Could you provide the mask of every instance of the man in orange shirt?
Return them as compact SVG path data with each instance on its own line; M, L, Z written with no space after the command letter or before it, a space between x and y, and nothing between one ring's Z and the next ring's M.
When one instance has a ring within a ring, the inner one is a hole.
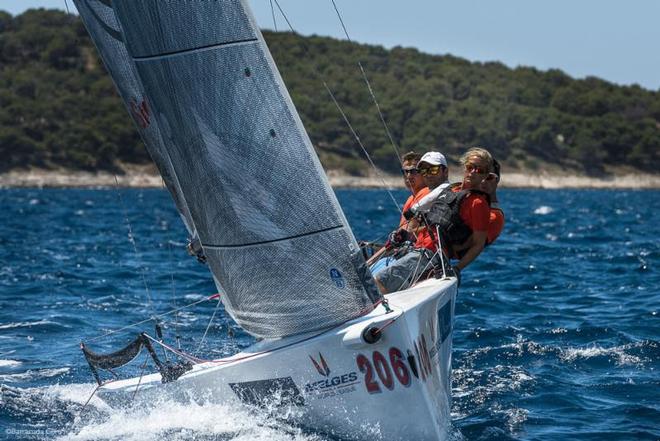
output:
M405 185L411 193L403 207L403 213L407 210L422 198L429 193L429 189L426 185L425 180L421 175L418 169L417 164L423 156L415 152L411 151L402 156L402 166L401 171L403 175ZM379 251L369 260L381 258L370 267L372 274L378 273L397 260L391 256L383 257L391 247L385 247ZM398 231L402 230L409 231L414 235L414 231L408 228L408 221L401 215ZM404 241L410 237L404 233L398 236Z
M401 171L403 175L405 184L411 193L404 205L402 211L404 212L416 203L422 198L430 192L424 179L420 173L418 167L422 155L421 155L412 151L405 154L402 158L402 166ZM407 227L408 221L401 215L399 227Z

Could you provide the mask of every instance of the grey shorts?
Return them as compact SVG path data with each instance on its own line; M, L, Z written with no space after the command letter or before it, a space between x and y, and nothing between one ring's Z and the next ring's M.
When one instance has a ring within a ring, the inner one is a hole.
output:
M429 263L433 253L426 249L420 249L418 248L411 251L377 274L376 279L384 286L388 293L406 289L423 274L422 273L430 268Z

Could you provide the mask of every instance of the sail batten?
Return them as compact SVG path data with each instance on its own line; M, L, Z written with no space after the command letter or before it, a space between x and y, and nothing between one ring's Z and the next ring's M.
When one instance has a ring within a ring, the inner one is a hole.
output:
M326 328L366 313L379 297L356 242L258 28L245 1L229 0L216 2L112 0L115 15L124 43L102 36L104 26L95 27L96 17L79 10L135 120L148 148L165 179L186 224L201 243L214 279L222 291L226 310L246 331L261 337L279 337ZM130 75L121 75L115 64L124 63ZM94 0L75 0L84 4ZM132 84L128 91L123 81Z
M133 57L133 59L137 62L145 60L155 59L173 56L182 55L199 51L210 50L225 46L232 46L253 43L259 42L256 38L249 38L247 39L224 42L201 47L189 48L179 50L165 53L141 56Z
M225 245L227 246L208 244L202 244L206 248L214 248L218 249L225 248L250 247L263 246L261 245L272 244L283 241L297 239L302 237L315 235L329 231L344 228L344 225L336 225L336 226L325 228L321 230L314 231L298 234L300 235L291 236L265 241L250 243L246 243L239 245Z

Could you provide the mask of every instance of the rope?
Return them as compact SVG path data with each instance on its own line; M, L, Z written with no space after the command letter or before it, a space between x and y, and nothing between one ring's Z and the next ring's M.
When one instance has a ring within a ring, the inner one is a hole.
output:
M391 132L385 119L374 91L363 66L360 60L357 61L364 81L378 112L379 117L389 140L400 163L403 161L398 148L391 134ZM348 41L352 43L352 40L345 25L341 14L336 4L335 0L331 0L334 8Z
M396 321L404 315L403 312L401 315L390 320L384 325L379 328L376 328L376 332L380 334L381 333L388 327L390 326Z
M402 214L401 208L394 197L392 192L379 171L355 130L349 120L345 112L316 66L314 68L314 72L318 78L322 81L323 85L348 127L351 133L356 140L361 149L365 155L368 161L374 170L378 178L380 179L393 202L398 212ZM296 32L287 16L280 5L278 0L273 0L278 9L284 18L291 32L297 33ZM304 51L311 59L311 54L307 46L303 41L302 46Z

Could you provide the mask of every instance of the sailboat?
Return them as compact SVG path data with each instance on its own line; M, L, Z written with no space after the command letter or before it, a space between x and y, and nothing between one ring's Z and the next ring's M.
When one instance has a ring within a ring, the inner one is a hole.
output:
M446 439L450 420L451 335L457 286L456 277L430 278L405 290L382 296L377 290L360 249L330 185L246 0L191 1L187 0L74 0L82 19L174 201L193 242L208 265L228 314L246 331L256 337L258 342L238 354L218 360L191 360L187 365L159 365L159 372L127 379L99 383L98 397L112 405L123 405L138 395L295 409L288 415L297 424L348 439L419 440ZM152 342L143 335L124 351L111 357L99 356L86 347L89 365L108 369L114 361L132 358L143 346L153 353Z

